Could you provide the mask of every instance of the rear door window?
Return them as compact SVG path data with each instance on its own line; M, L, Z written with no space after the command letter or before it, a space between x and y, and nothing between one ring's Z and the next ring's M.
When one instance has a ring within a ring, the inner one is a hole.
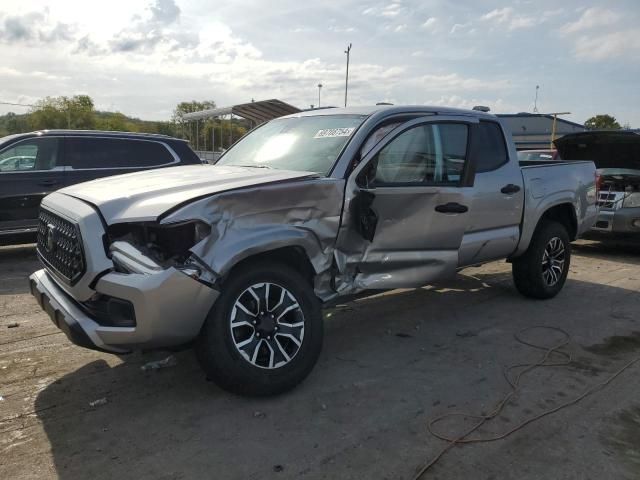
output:
M58 139L53 137L38 137L24 140L8 147L0 151L0 172L13 172L46 171L55 168L58 163Z
M502 131L498 123L487 121L480 121L478 125L474 127L473 142L474 147L473 150L476 161L476 172L480 173L494 170L508 162L508 156L504 138Z
M68 137L66 143L65 153L69 164L75 169L141 168L147 168L163 166L175 162L174 158L163 144L153 141L121 139L81 137Z

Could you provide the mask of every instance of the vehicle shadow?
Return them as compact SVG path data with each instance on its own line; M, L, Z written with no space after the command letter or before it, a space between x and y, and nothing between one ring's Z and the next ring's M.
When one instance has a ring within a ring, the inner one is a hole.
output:
M35 244L30 244L26 245L21 245L0 247L0 295L13 294L29 293L28 276L35 271L41 268L35 249Z
M135 355L111 368L104 360L91 362L48 385L37 396L35 409L48 439L56 473L59 479L168 478L345 478L358 472L358 478L396 478L409 472L427 449L434 451L442 446L427 435L422 423L416 431L414 425L440 409L473 399L489 402L497 395L489 377L502 389L501 365L513 360L513 333L537 323L559 326L574 334L574 341L587 345L601 341L603 318L611 318L610 330L626 327L625 316L612 317L613 310L634 316L640 302L625 289L571 280L560 295L551 301L528 300L516 294L507 272L466 276L435 286L371 296L326 311L325 344L320 361L308 379L290 393L271 398L253 399L230 395L205 380L191 352L176 353L176 366L144 373L140 367L150 359L163 358L163 354ZM105 398L93 407L89 403Z
M636 265L640 265L640 236L634 239L624 238L607 238L591 237L585 240L581 240L572 244L572 247L575 254L609 261L615 261L628 264Z

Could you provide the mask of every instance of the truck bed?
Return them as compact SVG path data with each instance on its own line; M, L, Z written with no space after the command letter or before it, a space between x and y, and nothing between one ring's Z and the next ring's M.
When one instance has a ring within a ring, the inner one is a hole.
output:
M518 252L523 252L527 248L541 214L553 206L565 203L571 203L577 213L577 236L581 235L590 229L597 217L595 171L594 162L586 161L550 161L519 161L525 188L524 209L521 233L521 240L518 246Z

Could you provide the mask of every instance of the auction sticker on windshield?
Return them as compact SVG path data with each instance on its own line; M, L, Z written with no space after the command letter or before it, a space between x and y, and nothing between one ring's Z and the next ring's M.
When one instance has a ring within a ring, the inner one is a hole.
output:
M350 127L346 128L341 128L323 129L318 131L314 137L315 138L329 138L342 137L346 137L350 136L355 129L354 127Z

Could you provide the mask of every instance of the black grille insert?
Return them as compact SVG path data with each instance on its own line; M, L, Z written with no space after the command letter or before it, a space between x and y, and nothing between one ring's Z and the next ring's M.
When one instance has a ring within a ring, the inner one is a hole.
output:
M37 250L40 258L46 265L71 285L75 284L85 272L85 264L80 233L77 225L49 211L40 209L37 239Z

